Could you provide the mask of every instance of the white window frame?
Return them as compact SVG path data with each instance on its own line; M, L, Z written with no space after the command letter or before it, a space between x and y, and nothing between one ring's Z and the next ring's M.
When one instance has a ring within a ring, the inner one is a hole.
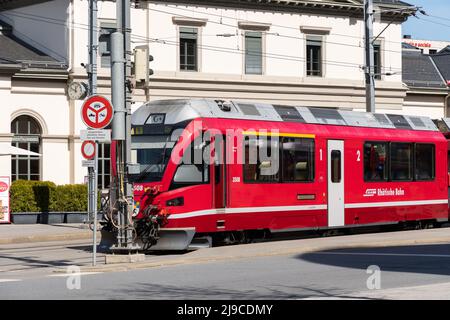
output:
M303 65L303 78L325 78L327 74L327 68L326 59L327 53L326 48L327 36L331 33L331 28L327 27L305 26L300 26L300 30L303 35L303 42L304 40L303 48L303 53L304 61L302 61ZM322 71L320 76L307 75L307 36L320 36L322 41L321 50L321 65Z
M176 53L176 68L177 72L184 72L182 73L188 72L197 73L202 72L202 35L203 27L205 27L207 23L208 19L201 19L195 18L174 16L172 19L173 24L176 26L176 49L175 47ZM181 27L193 28L197 28L197 70L181 70L180 65L180 29Z
M244 76L255 77L262 76L266 75L266 33L270 30L271 24L267 23L256 22L246 21L238 21L238 27L241 31L240 33L242 37L241 44L242 49L243 47L242 54L242 70L241 74ZM245 35L247 31L252 32L261 32L261 43L262 67L261 74L246 74L246 56Z

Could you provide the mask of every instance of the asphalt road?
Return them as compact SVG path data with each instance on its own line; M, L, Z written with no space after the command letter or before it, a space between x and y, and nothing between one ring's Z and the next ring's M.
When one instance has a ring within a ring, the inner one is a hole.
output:
M82 274L80 280L80 289L68 289L67 282L72 287L79 283L65 274L39 273L27 273L22 271L8 272L6 277L0 276L0 299L185 299L283 299L368 298L367 280L372 275L367 273L367 268L374 265L380 268L380 280L381 290L406 287L450 283L450 244L427 245L381 248L368 248L337 250L282 256L272 256L193 264L158 267L120 272L112 272L89 274Z

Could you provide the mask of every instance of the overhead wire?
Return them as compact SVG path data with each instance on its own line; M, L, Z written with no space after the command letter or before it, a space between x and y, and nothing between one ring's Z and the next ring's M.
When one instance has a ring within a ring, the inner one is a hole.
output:
M61 25L67 28L76 28L85 30L89 30L87 24L72 22L68 24L65 20L14 11L7 14L21 18L59 25ZM307 59L296 56L266 52L261 56L274 59L282 59L292 61L304 61ZM207 50L223 52L229 53L236 52L240 54L246 50L208 45L200 45L197 47ZM178 45L178 42L174 41L166 40L155 38L149 38L131 33L131 37L135 39L140 39L155 43L162 43L168 45ZM353 67L361 69L363 65L339 61L324 60L327 64L346 67ZM364 49L359 45L355 45L337 42L332 42L328 40L325 43L359 48ZM291 36L277 33L267 33L268 35L272 35L294 39L302 39L301 37ZM221 21L212 21L210 22L231 27L238 31L237 26L224 23ZM173 14L173 12L148 8L146 9L166 14ZM449 27L448 25L422 18L419 18L425 21ZM332 35L344 36L361 40L361 38L359 37L334 33ZM275 24L272 25L274 26L297 30L297 28ZM222 15L221 13L220 18L222 18L237 20L239 18ZM381 49L380 51L399 53L402 53L400 51L385 49ZM188 10L180 7L174 7L169 5L170 8L181 10ZM384 69L397 70L402 70L400 68L384 67ZM58 53L53 51L53 53L64 59L66 59ZM212 13L208 13L211 16L219 16L219 15ZM14 31L18 33L26 37L26 36L16 30ZM96 27L97 30L101 30L101 27ZM394 43L399 44L400 42L391 41ZM435 17L437 18L446 19L441 17ZM2 13L0 16L5 17ZM384 40L384 42L392 42L388 41ZM202 14L207 14L205 13L199 12Z
M7 13L21 18L63 26L67 28L75 28L84 30L88 30L88 26L85 24L72 22L70 27L64 20L22 13ZM304 61L307 59L296 56L266 52L263 52L262 56L274 59L279 59L293 61ZM207 50L219 52L233 53L233 52L241 54L246 51L240 49L206 45L200 45L197 47ZM143 40L156 43L161 43L169 45L178 45L177 41L161 40L157 38L150 38L132 33L131 38ZM353 67L361 70L362 66L363 65L347 62L328 60L322 60L331 65L347 67ZM391 70L401 70L401 68L388 68ZM347 45L340 43L333 43L340 45ZM96 29L102 30L101 26ZM297 39L302 39L295 37L291 37ZM325 43L330 43L329 41L325 41ZM1 18L4 14L0 14ZM352 44L347 46L353 46Z

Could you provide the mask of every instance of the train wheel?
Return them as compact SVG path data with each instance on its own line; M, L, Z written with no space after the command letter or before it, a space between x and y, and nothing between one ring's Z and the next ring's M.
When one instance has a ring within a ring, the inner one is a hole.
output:
M418 221L417 220L415 229L418 230L426 229L430 229L434 228L435 224L435 221L431 221L425 220L423 221Z

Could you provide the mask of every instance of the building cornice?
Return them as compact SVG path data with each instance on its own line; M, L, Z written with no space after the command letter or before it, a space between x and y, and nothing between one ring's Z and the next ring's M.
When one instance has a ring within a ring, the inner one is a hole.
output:
M432 95L441 95L445 96L449 94L450 94L450 89L445 88L421 87L408 87L408 89L407 93L410 94Z
M212 7L237 8L244 9L254 9L273 12L306 13L321 15L360 17L362 20L363 10L362 1L338 1L328 0L324 1L318 0L267 0L263 1L259 0L168 0L153 0L150 2L154 3L193 5L197 6ZM408 6L401 4L375 4L379 7L384 9L380 18L384 20L403 22L410 16L414 14L416 10L414 6ZM393 9L391 12L387 9Z
M209 19L192 18L181 16L173 16L172 19L173 23L177 25L190 26L205 26L208 20Z
M270 23L252 22L250 21L238 21L238 28L245 30L260 31L267 31L270 29L271 25Z
M5 75L12 75L16 73L21 70L22 66L21 64L0 64L0 74Z
M62 80L66 81L69 77L69 73L65 70L55 70L35 69L23 69L13 75L14 78L37 79L56 80Z

